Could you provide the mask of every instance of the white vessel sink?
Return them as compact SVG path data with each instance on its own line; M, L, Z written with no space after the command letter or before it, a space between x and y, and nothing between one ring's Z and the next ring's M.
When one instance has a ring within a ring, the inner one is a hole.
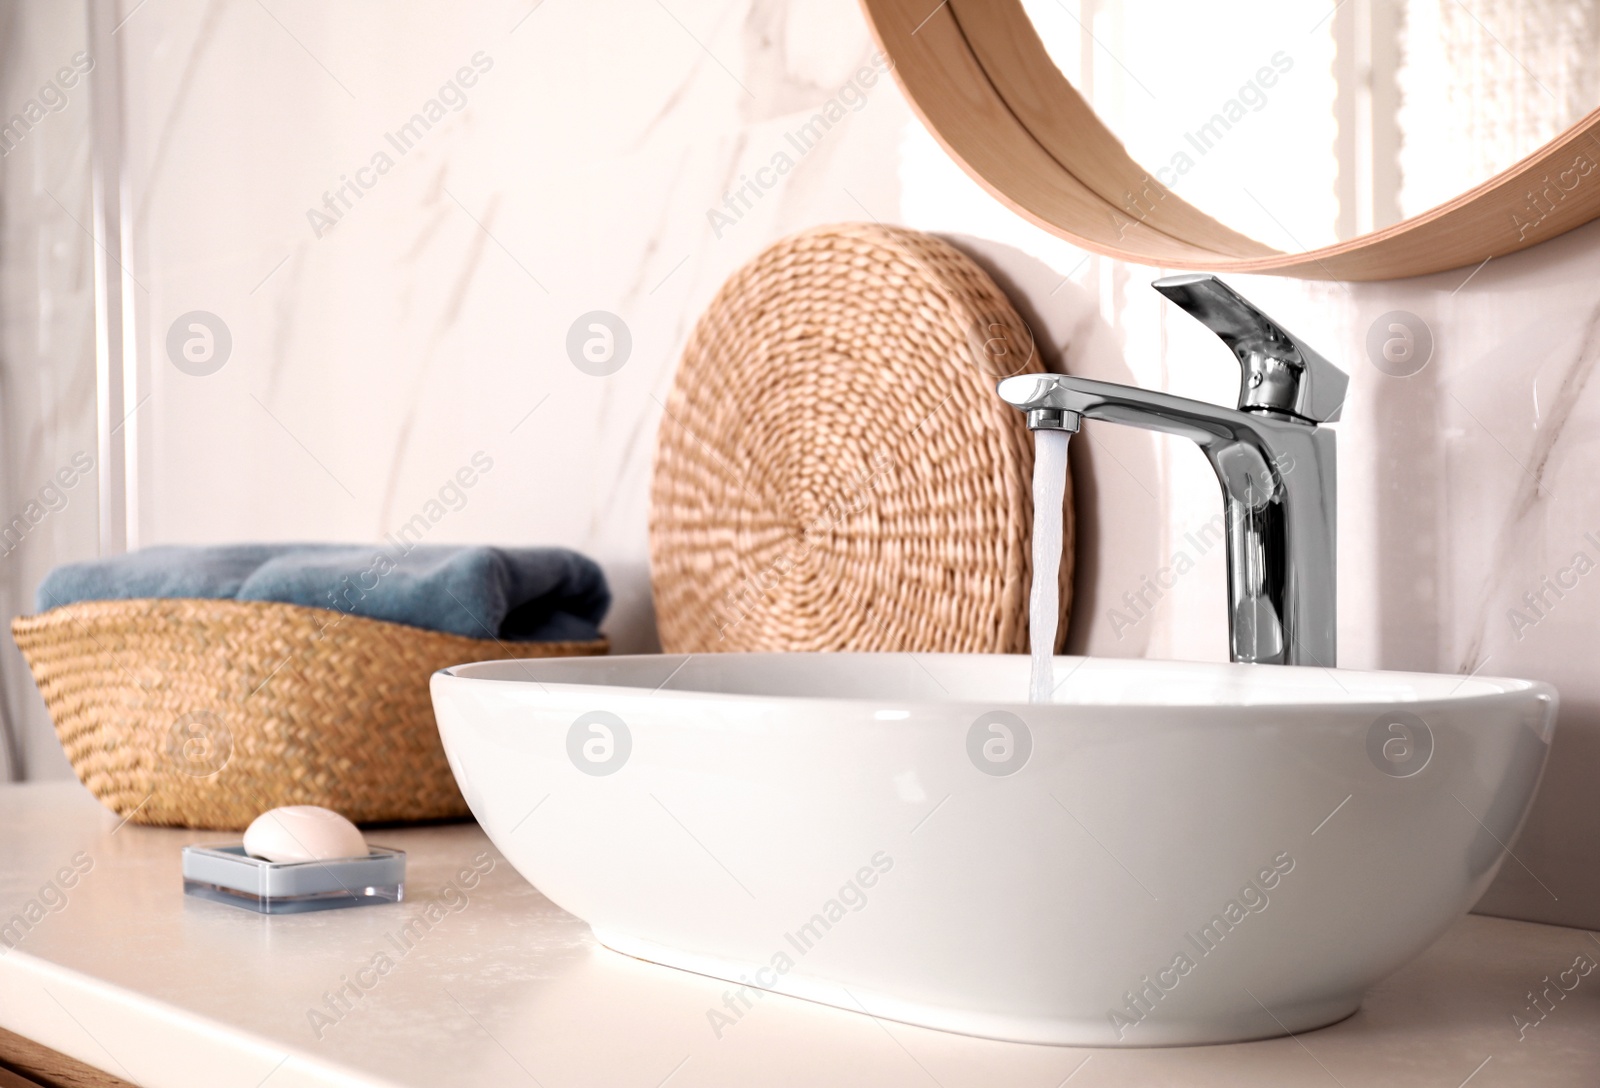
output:
M1353 1013L1367 988L1422 951L1477 899L1494 875L1535 794L1558 701L1551 686L1518 680L1290 667L1057 658L1054 703L1026 705L1027 659L992 655L798 654L630 657L477 663L434 675L433 700L449 761L476 817L516 870L618 952L732 981L724 1003L707 1010L707 1031L720 1036L771 990L913 1024L1005 1040L1074 1045L1143 1046L1247 1040L1320 1027Z

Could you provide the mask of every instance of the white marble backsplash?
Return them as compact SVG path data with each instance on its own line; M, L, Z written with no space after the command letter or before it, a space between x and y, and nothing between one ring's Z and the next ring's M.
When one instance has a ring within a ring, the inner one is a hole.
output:
M1020 304L1048 358L1074 372L1224 402L1235 397L1238 368L1218 341L1147 288L1160 271L1093 257L1030 226L998 204L945 157L874 60L874 46L854 0L665 0L661 3L497 0L455 5L299 0L124 1L127 99L141 369L134 524L138 544L292 539L377 540L419 512L461 465L481 451L494 467L433 526L431 540L569 545L603 563L617 595L608 630L619 652L655 649L645 542L651 453L677 358L693 320L725 277L777 237L814 223L872 218L945 234L987 266ZM1543 796L1484 909L1600 927L1600 815L1589 780L1600 768L1600 673L1586 659L1600 641L1600 572L1575 573L1580 552L1600 566L1599 393L1591 379L1600 344L1600 223L1486 266L1395 283L1347 285L1235 276L1234 285L1353 374L1340 436L1341 664L1477 672L1549 679L1563 691L1562 722ZM1217 484L1200 454L1182 442L1092 423L1073 447L1081 548L1070 648L1099 655L1225 658L1224 557L1189 541L1217 512ZM1420 317L1436 342L1430 363L1409 378L1385 374L1367 354L1368 329L1390 310ZM569 329L595 310L620 317L632 346L619 370L595 377L568 357ZM194 311L216 316L232 345L220 370L184 372L168 355L168 329ZM1195 567L1135 608L1127 602L1182 551Z

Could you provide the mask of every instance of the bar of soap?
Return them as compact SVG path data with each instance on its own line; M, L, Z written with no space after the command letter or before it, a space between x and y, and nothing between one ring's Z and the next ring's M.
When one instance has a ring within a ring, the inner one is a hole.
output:
M246 854L276 863L291 863L365 857L369 852L362 834L353 823L339 813L318 806L300 805L275 808L264 813L252 822L242 838Z

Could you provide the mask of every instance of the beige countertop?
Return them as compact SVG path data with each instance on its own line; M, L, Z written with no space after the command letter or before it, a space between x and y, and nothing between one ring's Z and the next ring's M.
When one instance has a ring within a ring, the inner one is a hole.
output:
M1571 991L1554 988L1579 956L1600 964L1600 936L1582 931L1469 915L1421 957L1372 991L1359 1013L1338 1025L1292 1038L1224 1046L1138 1050L1081 1050L994 1042L903 1025L771 994L718 1034L707 1012L723 1009L725 983L627 958L598 946L583 923L553 905L505 864L474 824L371 833L371 840L409 853L406 903L272 918L182 895L179 848L187 843L226 841L228 834L122 826L74 783L0 787L0 1026L147 1088L290 1088L297 1085L713 1086L838 1085L1047 1088L1285 1086L1473 1088L1600 1085L1600 973L1566 975ZM1529 1003L1549 985L1550 1004Z

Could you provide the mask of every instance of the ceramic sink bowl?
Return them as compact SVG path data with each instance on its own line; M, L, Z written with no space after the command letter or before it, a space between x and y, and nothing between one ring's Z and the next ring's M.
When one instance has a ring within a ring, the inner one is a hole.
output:
M1246 1040L1317 1028L1352 1014L1366 989L1424 950L1484 892L1533 800L1555 722L1556 691L1540 682L1273 666L1056 658L1053 703L1026 704L1028 660L1002 655L778 654L632 657L476 663L435 673L432 694L448 760L476 817L508 861L552 901L589 923L600 943L625 954L731 981L725 1004L707 1011L708 1030L718 1034L772 991L904 1022L1004 1040L1073 1045L1171 1045Z

